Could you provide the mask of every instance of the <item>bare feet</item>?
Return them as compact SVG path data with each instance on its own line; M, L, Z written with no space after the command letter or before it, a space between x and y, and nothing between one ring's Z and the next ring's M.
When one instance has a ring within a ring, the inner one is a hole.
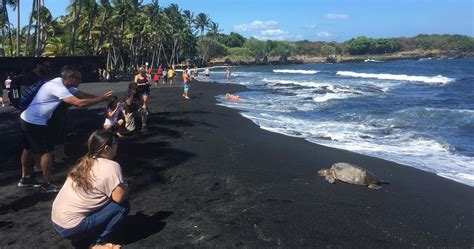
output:
M90 244L89 249L120 249L121 247L121 245L114 244L110 243L102 243L104 244L99 244L91 245Z

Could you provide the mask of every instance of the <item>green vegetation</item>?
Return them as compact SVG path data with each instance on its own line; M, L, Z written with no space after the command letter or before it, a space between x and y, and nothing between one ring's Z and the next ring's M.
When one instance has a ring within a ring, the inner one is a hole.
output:
M195 14L188 10L183 10L176 4L162 6L155 0L148 4L143 4L143 0L71 0L65 15L54 19L42 0L32 0L33 7L28 24L18 30L9 18L7 8L20 12L17 6L18 0L0 0L0 56L31 56L92 55L103 56L106 60L107 70L112 73L130 72L147 62L154 66L158 64L171 65L185 62L190 63L205 64L211 59L224 58L226 62L237 61L265 61L270 57L285 61L290 57L329 57L333 58L342 55L363 55L386 54L409 51L442 51L460 54L467 53L474 54L474 37L459 35L420 35L410 38L375 39L361 36L342 43L333 42L291 41L263 41L253 38L245 38L237 33L223 34L217 22L212 21L206 13Z

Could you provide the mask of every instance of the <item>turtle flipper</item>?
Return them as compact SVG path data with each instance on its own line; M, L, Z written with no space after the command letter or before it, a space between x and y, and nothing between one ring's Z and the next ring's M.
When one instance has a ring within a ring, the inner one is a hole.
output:
M382 188L382 186L375 184L370 184L369 183L368 188L373 189L378 189Z
M329 183L334 184L336 180L332 175L327 175L325 178Z

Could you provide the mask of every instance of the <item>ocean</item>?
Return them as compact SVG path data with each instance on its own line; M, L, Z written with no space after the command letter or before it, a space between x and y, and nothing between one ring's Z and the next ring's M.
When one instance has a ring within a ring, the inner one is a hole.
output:
M443 60L427 59L418 61L379 62L371 60L363 63L321 64L239 67L232 68L232 78L230 82L247 86L251 91L238 93L243 99L239 101L229 101L223 96L217 96L220 105L240 110L241 115L253 121L263 129L295 137L301 137L311 142L385 159L430 172L470 186L474 186L474 59L451 59ZM224 68L211 69L211 80L226 83Z

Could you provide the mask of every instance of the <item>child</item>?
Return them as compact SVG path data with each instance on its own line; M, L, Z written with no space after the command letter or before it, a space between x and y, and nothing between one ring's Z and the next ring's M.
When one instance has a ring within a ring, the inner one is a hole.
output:
M124 104L122 101L118 100L117 95L113 100L109 102L106 108L106 117L105 121L103 125L104 129L109 130L116 131L116 135L119 137L123 137L123 135L117 130L124 124L124 120L122 119L118 119L119 115L121 112L125 115Z

